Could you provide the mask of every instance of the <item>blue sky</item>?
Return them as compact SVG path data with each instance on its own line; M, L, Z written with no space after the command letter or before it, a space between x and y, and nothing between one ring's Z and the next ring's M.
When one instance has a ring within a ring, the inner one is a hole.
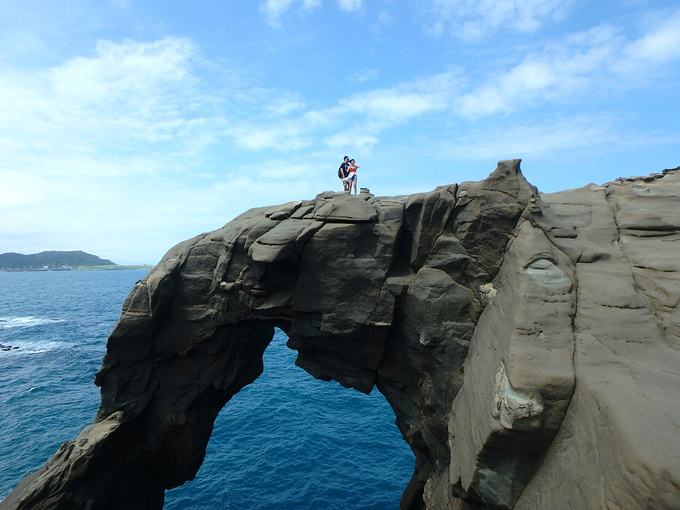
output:
M195 234L217 228L247 208L312 197L320 191L339 188L335 171L343 154L353 155L361 165L359 183L380 195L408 194L448 183L484 178L500 159L522 157L524 173L540 189L547 192L680 166L680 6L677 1L609 0L346 0L158 1L0 0L0 252L79 248L122 263L155 263L171 245Z

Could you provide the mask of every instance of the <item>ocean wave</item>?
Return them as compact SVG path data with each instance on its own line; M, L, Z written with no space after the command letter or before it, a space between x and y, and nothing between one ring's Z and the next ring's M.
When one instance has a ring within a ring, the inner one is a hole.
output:
M64 322L65 320L31 316L18 316L16 317L0 317L0 329L6 329L23 327L24 328Z
M73 344L57 341L14 341L9 345L6 343L0 343L3 347L10 347L10 349L0 349L0 356L7 355L35 354L42 353L58 349L62 349L72 347Z

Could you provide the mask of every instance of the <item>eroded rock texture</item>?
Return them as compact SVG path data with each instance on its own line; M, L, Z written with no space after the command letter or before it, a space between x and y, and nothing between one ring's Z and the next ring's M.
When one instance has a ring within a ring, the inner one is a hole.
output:
M290 347L298 351L297 364L314 376L368 393L376 385L395 410L398 426L416 456L416 469L402 499L402 509L680 509L680 171L541 196L522 176L518 161L503 161L485 181L440 187L432 192L405 197L381 198L325 193L312 200L249 211L217 231L195 237L173 248L127 299L96 381L103 393L97 419L74 440L63 445L41 470L27 477L1 505L2 509L156 509L162 507L164 491L194 477L202 461L215 417L227 401L262 372L262 354L278 326L288 333Z

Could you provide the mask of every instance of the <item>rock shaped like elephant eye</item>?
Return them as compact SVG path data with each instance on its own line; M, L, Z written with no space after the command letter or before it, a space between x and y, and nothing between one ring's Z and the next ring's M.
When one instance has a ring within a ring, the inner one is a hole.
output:
M547 258L540 258L533 261L526 267L525 272L534 280L541 285L553 289L568 289L571 285L571 281L559 267L552 261Z

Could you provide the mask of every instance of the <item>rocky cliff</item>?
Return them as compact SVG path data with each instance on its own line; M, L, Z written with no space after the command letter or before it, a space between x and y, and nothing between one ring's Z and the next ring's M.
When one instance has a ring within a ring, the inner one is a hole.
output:
M60 448L44 467L26 478L1 505L1 509L159 509L166 490L193 478L202 462L215 417L229 399L262 372L262 354L278 326L289 335L289 346L298 352L297 364L314 376L368 393L376 386L393 407L399 428L416 456L416 469L402 499L402 509L680 509L680 172L674 171L553 194L542 195L523 178L517 160L503 161L485 181L445 186L415 196L383 198L325 193L315 199L248 211L220 229L174 246L145 280L138 282L127 299L96 380L103 394L96 421Z

